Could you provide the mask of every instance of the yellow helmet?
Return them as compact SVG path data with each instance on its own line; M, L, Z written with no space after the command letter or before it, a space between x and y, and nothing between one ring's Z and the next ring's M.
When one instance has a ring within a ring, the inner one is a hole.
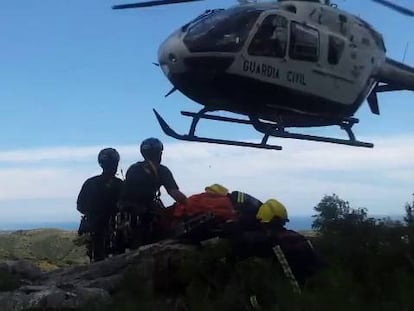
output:
M227 195L229 191L228 189L223 186L219 184L212 184L214 185L207 186L205 189L206 192L218 194L223 195Z
M256 216L259 221L266 223L271 222L274 217L277 217L283 220L288 221L289 221L287 211L284 205L278 201L274 199L269 199L263 204L261 206Z

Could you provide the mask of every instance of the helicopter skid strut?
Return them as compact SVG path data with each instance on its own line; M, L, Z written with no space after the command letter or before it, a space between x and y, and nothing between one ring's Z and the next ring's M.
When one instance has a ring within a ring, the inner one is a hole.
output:
M192 122L188 134L179 134L173 130L154 108L153 110L161 127L165 134L179 140L212 143L237 146L276 150L282 150L282 146L267 144L269 137L275 137L288 138L311 141L326 142L359 147L373 148L373 144L356 140L351 128L359 120L354 118L339 120L337 125L347 133L349 139L340 139L328 137L310 135L287 132L280 124L262 122L257 118L250 116L248 120L221 116L217 115L207 114L207 112L214 112L219 110L204 108L197 113L185 111L182 111L181 114L192 118ZM213 120L234 123L252 125L256 130L264 135L260 143L256 143L201 137L195 135L196 126L201 119Z

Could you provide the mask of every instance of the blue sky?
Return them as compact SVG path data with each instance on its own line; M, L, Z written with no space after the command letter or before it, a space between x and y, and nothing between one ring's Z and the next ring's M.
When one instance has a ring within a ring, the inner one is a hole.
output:
M238 187L264 198L273 196L284 199L293 214L309 214L323 194L335 191L356 204L367 206L376 213L398 213L414 191L414 163L411 159L414 134L414 93L400 92L380 95L381 116L372 115L365 104L356 115L362 122L355 127L356 136L376 142L375 150L363 151L341 146L331 146L327 144L274 140L285 147L283 151L273 152L199 144L182 143L165 136L160 129L151 110L155 108L179 131L185 131L189 122L181 118L179 111L185 109L195 111L200 107L177 92L165 99L164 95L172 86L152 62L157 60L158 46L171 32L206 9L234 5L232 1L208 1L136 10L114 11L110 7L121 2L94 0L2 1L0 7L0 60L0 121L2 132L0 139L0 207L2 221L31 220L49 219L58 221L78 219L79 215L74 211L77 193L84 179L99 172L95 159L100 147L113 146L124 150L122 166L124 170L134 161L139 159L138 144L144 137L157 136L167 144L165 163L172 168L184 191L189 194L202 190L204 184L222 179L231 188ZM384 35L389 56L401 61L408 41L410 47L404 61L414 67L414 41L412 31L414 19L402 16L369 1L339 1L340 7L363 17ZM228 138L255 139L259 137L251 130L241 126L220 126L203 123L203 132L219 136L224 130ZM330 158L333 164L328 170L318 165L297 170L298 163L307 162L309 158L325 163ZM275 176L269 176L264 168L250 169L256 161L264 161ZM399 4L414 8L411 0L398 0ZM288 182L278 175L279 170L288 176ZM191 160L199 165L189 172ZM322 129L315 129L312 133L327 133ZM249 171L247 175L240 176L240 170ZM168 157L168 149L175 155Z

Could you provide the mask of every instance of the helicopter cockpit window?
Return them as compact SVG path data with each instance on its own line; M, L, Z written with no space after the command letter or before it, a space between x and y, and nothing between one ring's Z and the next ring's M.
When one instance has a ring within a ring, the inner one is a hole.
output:
M328 60L329 64L336 65L338 64L341 58L344 51L345 45L345 41L341 38L334 36L330 35L329 37L329 41Z
M292 22L291 28L290 51L290 57L291 59L307 61L315 62L318 61L319 55L319 34L317 30L308 26L294 22Z
M245 42L247 37L258 17L264 11L253 8L237 7L236 8L218 11L201 19L189 27L187 34L185 35L184 42L191 52L234 52L239 51Z
M286 56L287 43L288 29L287 31L288 22L286 18L282 16L276 15L268 15L264 20L260 26L253 39L248 49L248 53L253 56L258 56L273 57L282 58Z

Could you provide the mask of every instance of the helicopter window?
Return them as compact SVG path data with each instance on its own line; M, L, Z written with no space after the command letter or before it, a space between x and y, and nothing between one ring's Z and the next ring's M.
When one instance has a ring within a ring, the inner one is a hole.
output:
M248 54L255 56L259 56L276 57L281 58L285 57L287 47L287 43L288 29L287 31L288 22L286 18L282 16L276 15L268 15L264 20L260 26L253 39L248 49Z
M216 12L206 16L190 26L184 40L184 42L191 52L234 52L239 51L245 42L249 33L257 19L263 10L260 10L252 8L238 8L229 9Z
M319 57L319 35L318 31L313 28L309 27L305 25L294 22L292 22L291 30L290 51L290 58L298 60L311 61L316 62Z
M328 60L329 64L335 65L338 64L341 58L344 51L345 45L345 41L341 38L334 36L330 35L329 37L329 41Z
M188 28L189 27L193 25L199 21L210 15L214 14L220 11L224 11L224 9L211 9L207 10L197 17L188 23L181 27L181 29L184 33Z

